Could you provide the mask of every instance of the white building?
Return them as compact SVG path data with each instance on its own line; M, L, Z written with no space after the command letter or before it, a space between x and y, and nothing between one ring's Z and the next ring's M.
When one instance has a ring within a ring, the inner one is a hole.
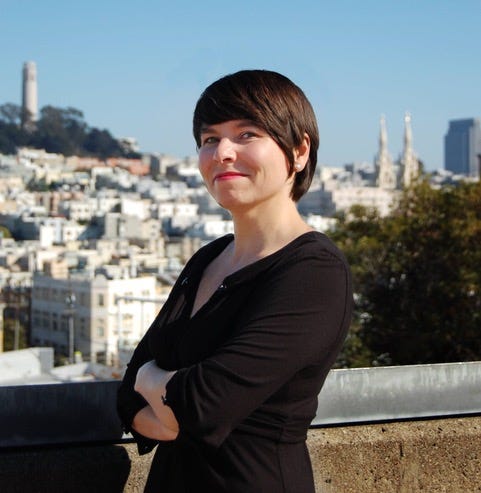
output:
M197 237L206 240L211 240L227 234L234 234L234 225L232 220L225 220L219 215L204 215L199 218L200 220L187 231L188 236Z
M170 220L171 227L176 228L185 229L193 225L199 218L198 211L199 207L197 204L188 202L175 202L172 201L155 204L156 212L154 209L154 215L161 220Z
M96 211L97 215L101 216L116 209L120 204L120 197L118 191L114 190L103 190L96 192L94 196L88 199L91 205L92 209Z
M58 206L58 212L73 221L84 222L91 220L96 211L94 206L94 202L90 200L80 200L68 199L60 202Z
M150 219L150 200L141 199L139 194L122 194L120 198L120 211L122 214L126 214L137 217L142 220Z
M103 276L89 277L54 278L43 274L36 274L33 279L31 309L31 344L39 346L53 346L56 352L68 356L79 350L85 359L110 363L117 361L119 347L132 347L136 345L154 319L163 301L157 297L156 280L153 276L133 278L109 279Z
M331 191L331 199L336 211L345 211L349 209L354 205L360 205L369 208L376 208L381 216L385 216L389 214L393 207L400 192L399 191L375 187L345 187Z
M320 232L326 232L335 227L337 221L335 218L320 216L322 215L316 215L308 215L306 219L307 224L316 230Z
M307 205L319 203L323 213L331 214L337 211L345 211L356 205L377 209L381 217L389 214L398 201L402 188L409 187L418 176L420 172L420 164L412 146L411 117L407 112L404 119L404 145L403 150L398 161L393 161L388 150L386 124L383 116L380 122L379 148L374 161L375 174L363 163L348 165L343 168L321 168L322 189L308 193L309 202L306 201L303 205ZM311 206L309 212L316 213Z

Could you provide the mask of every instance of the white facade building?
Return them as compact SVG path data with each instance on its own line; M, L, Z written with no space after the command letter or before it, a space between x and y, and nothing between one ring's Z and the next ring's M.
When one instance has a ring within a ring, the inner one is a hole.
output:
M330 191L332 195L331 199L336 210L347 210L354 205L361 205L368 208L376 208L381 216L385 216L389 214L398 196L399 191L374 187L346 187Z
M103 276L71 278L55 278L40 274L36 274L33 279L31 309L32 331L32 344L39 346L53 346L59 354L70 355L72 351L81 351L83 358L110 363L117 361L119 348L135 346L143 335L159 310L162 300L157 297L156 281L154 276L133 278L109 279Z
M137 217L142 220L150 218L150 200L141 199L140 196L132 195L122 194L120 201L120 211L122 214L126 214Z
M96 211L94 207L93 201L83 200L78 200L68 199L60 202L58 206L58 212L73 221L85 222L91 220Z
M200 238L206 240L210 240L228 234L234 234L234 225L232 220L224 220L220 215L204 215L200 217L200 221L195 224L192 228L188 230L188 234L191 236Z

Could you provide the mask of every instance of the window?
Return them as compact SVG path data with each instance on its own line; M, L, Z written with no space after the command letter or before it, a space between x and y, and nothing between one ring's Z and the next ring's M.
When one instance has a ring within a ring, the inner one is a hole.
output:
M105 303L104 296L103 294L99 294L98 297L98 306L104 306Z

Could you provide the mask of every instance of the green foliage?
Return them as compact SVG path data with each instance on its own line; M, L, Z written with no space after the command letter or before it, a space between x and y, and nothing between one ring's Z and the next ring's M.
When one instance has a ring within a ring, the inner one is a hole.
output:
M32 140L37 148L43 148L49 152L65 154L66 155L79 155L83 154L83 148L87 126L83 119L83 114L79 111L73 108L61 109L50 106L45 106L40 113L40 117L33 135Z
M359 207L355 208L345 217L341 217L338 228L331 236L345 252L352 266L356 303L351 341L347 341L341 359L347 366L362 366L369 358L372 364L413 364L477 360L481 359L481 227L481 183L462 183L455 187L433 188L424 180L405 191L396 210L389 217L379 218L373 212Z
M4 351L10 351L15 349L15 334L17 331L18 343L18 349L23 349L28 348L26 331L25 327L14 320L10 319L4 320L3 331L3 343Z
M54 184L50 184L50 185L47 183L45 178L42 178L38 179L32 178L26 185L26 189L31 192L44 192L55 189L54 188Z
M0 120L0 153L9 154L15 154L17 147L21 147L27 145L29 138L26 132L22 130L19 126L13 123L8 123Z
M84 142L84 149L89 152L103 158L118 156L122 156L123 154L122 148L118 142L113 140L111 136L107 130L99 130L94 128L89 131Z
M27 129L21 128L22 112L20 107L11 103L0 105L0 153L9 154L14 154L18 147L26 146L44 149L48 152L62 154L66 156L76 155L83 156L96 156L101 158L112 157L137 157L139 155L125 152L117 140L106 130L100 130L96 128L90 128L86 123L82 112L74 108L69 107L65 109L48 106L43 107L40 112L40 117L36 124Z
M0 238L12 238L12 236L10 230L5 226L0 224Z
M6 123L16 125L20 125L22 117L22 111L21 107L12 103L7 103L0 106L0 119Z

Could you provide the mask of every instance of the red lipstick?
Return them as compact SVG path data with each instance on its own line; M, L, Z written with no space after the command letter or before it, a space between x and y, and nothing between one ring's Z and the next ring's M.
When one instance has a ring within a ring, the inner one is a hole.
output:
M214 181L221 180L223 181L226 180L234 179L240 177L246 176L246 175L239 172L224 172L218 174L214 177Z

